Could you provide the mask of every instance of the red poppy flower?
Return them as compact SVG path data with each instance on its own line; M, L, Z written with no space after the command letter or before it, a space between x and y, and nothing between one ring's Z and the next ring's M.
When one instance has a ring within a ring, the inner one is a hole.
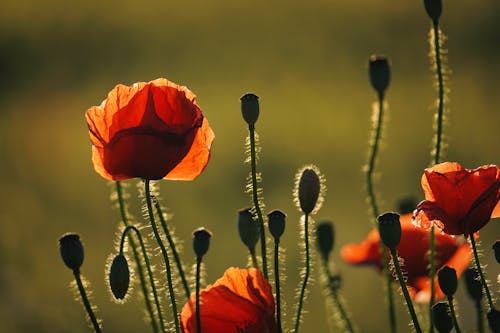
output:
M160 78L150 82L138 82L131 86L119 85L109 92L107 99L99 106L94 106L87 110L86 116L93 152L92 158L95 170L103 177L110 180L121 180L139 177L145 179L160 179L191 180L197 177L207 165L214 136L208 122L195 102L196 96L185 87L180 86L165 79Z
M430 281L428 277L429 270L428 269L429 231L416 227L411 222L411 213L409 214L401 215L402 238L398 248L398 256L403 259L403 267L406 273L409 290L412 297L416 302L425 303L430 301ZM461 239L447 235L436 230L435 233L436 255L436 265L438 269L445 265L452 267L456 270L458 277L467 268L472 258L472 252L468 244ZM372 265L381 270L383 267L383 261L380 250L379 243L379 234L377 230L372 230L366 239L360 243L349 244L343 247L341 251L341 256L343 260L351 264L360 265ZM436 300L445 297L440 288L435 287ZM437 276L435 282L437 285Z
M242 269L233 267L226 270L223 277L200 292L200 314L202 331L206 333L277 333L277 326L275 320L275 305L271 287L260 271L254 268ZM196 333L195 295L193 294L183 308L181 314L182 329L184 333Z
M426 228L433 223L447 234L454 235L469 235L479 230L493 217L500 217L500 170L496 165L482 166L474 170L464 169L457 163L445 162L426 169L422 178L422 186L424 190L426 200L420 203L414 213L414 224Z

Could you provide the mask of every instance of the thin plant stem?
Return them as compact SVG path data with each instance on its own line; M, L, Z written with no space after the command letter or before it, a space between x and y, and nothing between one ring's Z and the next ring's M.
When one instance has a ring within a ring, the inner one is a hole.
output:
M146 266L148 274L154 300L157 311L162 332L166 332L166 329L164 321L161 307L159 298L156 287L155 282L150 263L147 251L142 237L139 230L134 226L130 225L125 228L122 234L120 245L120 253L123 253L123 249L125 240L125 236L127 235L130 230L133 230L138 238ZM128 237L129 241L130 241L131 237Z
M484 333L484 329L483 314L482 305L480 300L477 300L475 303L476 312L477 318L477 329L479 333Z
M430 333L434 332L434 314L432 310L432 306L435 302L435 277L436 273L435 256L435 233L434 231L435 227L433 223L430 228L429 241L429 271L430 287L431 291L429 307L429 312L430 328L429 326Z
M256 268L258 268L258 264L256 256L255 250L251 250L253 251L250 251L250 255L252 263L252 266Z
M167 251L160 236L155 220L152 204L150 189L150 180L144 179L145 198L150 222L157 242L164 258L166 270L166 275L173 315L176 333L180 333L179 319L178 316L177 307L173 285L171 270L170 264Z
M161 223L162 228L164 232L170 247L179 272L185 293L187 299L189 299L191 293L187 282L180 257L177 251L175 243L169 231L162 209L160 203L156 200L154 200L156 209Z
M300 320L302 312L304 298L310 272L310 266L309 235L308 230L309 214L304 214L304 233L305 255L305 271L302 285L299 298L295 323L295 328L293 332L298 333L299 330Z
M382 130L384 105L384 94L378 94L378 114L375 125L368 162L366 170L366 185L374 223L379 215L379 210L373 182L373 174L376 162ZM396 316L392 283L393 280L389 265L389 259L387 255L385 247L381 239L379 242L380 250L383 256L383 263L384 267L388 309L390 326L392 333L396 333Z
M279 261L279 242L276 238L275 240L274 253L274 273L275 279L276 301L276 319L279 333L282 333L281 314L281 307L280 284Z
M84 305L94 329L96 333L101 333L101 329L99 324L93 311L91 306L87 295L82 281L80 273L78 269L74 270L73 269L73 273Z
M196 266L196 318L196 331L197 333L201 333L202 331L201 321L200 308L200 299L199 295L200 291L200 283L201 257L197 257Z
M261 251L262 259L262 267L263 273L265 278L268 279L267 259L266 242L265 233L264 222L260 206L258 194L257 174L256 167L256 152L255 133L255 129L254 125L249 125L250 149L252 188L252 193L253 203L256 211L259 224L260 232Z
M417 333L422 333L412 301L410 297L402 271L400 266L398 257L396 249L390 249L394 266L401 286L402 291L406 301L415 329Z
M452 316L453 324L455 328L456 333L461 333L461 331L458 324L457 318L454 307L453 297L448 297L448 302L450 310L451 316Z
M146 309L149 315L152 328L153 332L158 333L158 328L146 283L146 280L143 268L141 259L138 252L137 247L133 238L129 234L128 238L130 246L131 246L134 259L137 269L137 273L139 277L140 284L143 295L145 301ZM129 221L126 207L124 199L124 195L122 185L120 181L115 181L117 197L122 222L125 227L129 226ZM148 262L145 262L148 271L152 270ZM146 258L146 255L143 256Z
M473 249L474 257L476 265L476 268L479 273L480 279L486 294L490 311L494 310L494 307L491 294L482 270L481 264L480 263L478 254L473 234L470 234L469 236L471 244Z

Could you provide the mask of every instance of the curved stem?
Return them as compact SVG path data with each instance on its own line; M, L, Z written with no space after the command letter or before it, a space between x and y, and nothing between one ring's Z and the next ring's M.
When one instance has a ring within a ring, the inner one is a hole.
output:
M93 326L96 333L101 333L101 329L94 313L90 304L89 300L82 282L79 270L74 270L73 272L79 291L81 295L84 306L87 312Z
M145 302L146 307L146 311L148 312L153 332L158 333L158 328L155 317L148 290L146 284L146 280L140 257L135 242L130 235L128 239L131 247L139 278L141 288ZM124 195L121 182L119 181L115 181L117 196L122 223L126 228L129 224L128 215L124 199ZM151 269L149 263L145 263L149 272Z
M130 230L133 230L139 240L142 252L148 273L149 279L151 286L154 300L157 311L162 332L166 332L166 330L160 303L150 263L146 248L142 237L139 230L135 226L129 225L123 231L121 240L120 245L120 253L122 253L125 239L125 235L126 236ZM129 241L131 238L129 236Z
M438 82L438 107L436 121L436 135L435 139L434 164L438 164L440 160L442 147L443 122L444 114L444 82L443 77L441 56L440 35L440 31L438 22L433 22L434 44L434 49L436 69L436 74Z
M150 180L146 179L144 181L145 195L146 203L150 221L155 237L164 258L166 270L166 275L173 315L176 333L180 333L179 319L178 316L177 307L173 285L171 270L170 264L167 251L159 234L156 224L152 204L151 200L150 185Z
M476 265L476 268L479 273L480 278L487 297L489 308L490 306L490 311L495 309L494 308L494 307L491 294L482 270L481 264L480 263L476 245L473 234L471 234L469 238L473 249L474 257Z
M453 324L455 328L456 333L461 333L461 331L458 324L457 318L454 307L453 297L448 297L448 302L450 310L451 316L452 316Z
M300 292L299 300L297 310L294 333L298 333L299 330L300 320L302 311L304 298L310 272L310 262L309 243L308 222L309 218L309 214L305 214L304 227L304 232L305 254L305 270L304 277L302 285Z
M279 242L276 238L275 240L274 253L274 272L275 278L276 300L276 317L278 329L278 333L282 333L281 314L281 307L280 284L279 261Z
M201 261L201 257L198 257L196 263L196 331L197 333L201 333L202 331L201 325L200 304L200 299L199 295L200 289L200 273Z

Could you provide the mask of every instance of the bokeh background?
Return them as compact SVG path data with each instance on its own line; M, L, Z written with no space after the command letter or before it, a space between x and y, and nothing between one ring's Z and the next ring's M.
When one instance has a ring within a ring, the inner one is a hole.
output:
M5 0L1 4L0 23L0 332L87 332L83 311L68 287L72 275L59 258L57 240L66 231L79 232L85 243L86 257L82 271L93 287L93 303L98 305L106 332L149 332L140 301L135 295L126 306L113 304L103 282L106 257L113 251L119 216L109 202L110 186L93 171L84 113L88 107L99 104L114 85L164 77L187 86L198 95L198 101L216 134L212 158L205 172L193 182L161 182L162 197L172 213L178 237L186 241L184 257L188 266L194 263L190 247L190 231L204 225L215 233L207 261L207 282L214 282L228 266L245 266L247 258L236 231L236 211L250 202L244 190L248 166L243 164L246 127L240 116L239 97L249 91L261 96L261 116L257 125L263 149L261 163L266 207L279 208L288 213L288 223L283 242L287 255L285 294L288 306L288 328L295 312L293 291L299 282L298 269L301 257L298 247L299 214L292 203L293 176L298 167L314 162L326 176L328 189L324 205L316 219L330 219L336 223L337 237L333 258L344 279L342 293L361 332L387 332L382 278L372 269L350 267L339 260L340 246L363 239L371 227L364 191L362 167L366 160L372 102L376 99L367 79L367 59L371 53L384 53L391 56L393 77L387 99L390 105L378 167L378 190L383 211L393 209L398 199L408 194L422 200L420 180L423 169L429 165L435 92L429 66L427 37L430 25L420 1L345 1L317 0L307 1L129 1ZM470 168L489 163L500 164L500 98L499 91L500 63L500 2L493 0L445 2L442 26L449 39L446 44L452 73L449 83L450 110L446 128L447 158ZM328 332L321 286L316 282L308 299L302 332ZM481 235L489 275L497 292L499 268L493 259L491 244L499 235L498 220L492 220ZM472 308L461 283L458 298L464 331L473 331ZM408 331L409 316L399 299L398 322L401 332ZM132 199L132 211L141 220L139 201ZM136 197L136 181L129 181L132 198Z

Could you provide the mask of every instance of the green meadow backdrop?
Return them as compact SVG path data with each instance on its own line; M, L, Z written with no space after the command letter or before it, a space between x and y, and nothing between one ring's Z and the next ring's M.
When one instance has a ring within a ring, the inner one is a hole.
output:
M93 171L90 145L84 115L87 108L100 103L114 85L164 77L189 87L195 94L216 135L212 158L205 172L193 182L161 181L162 198L172 214L177 236L185 241L184 259L188 267L194 263L191 247L191 230L204 225L215 233L206 259L208 283L215 281L228 266L245 266L248 257L236 231L236 211L251 202L244 190L248 166L243 164L246 127L239 110L239 97L249 91L261 96L261 116L257 124L262 146L261 163L266 209L280 208L289 215L283 241L287 257L285 291L287 328L295 315L294 290L299 283L298 214L292 201L293 176L298 167L314 162L326 177L328 188L324 205L315 220L330 219L336 224L335 264L343 279L342 291L357 327L363 332L385 332L387 326L382 279L373 269L351 267L339 261L340 246L363 239L371 228L362 171L367 154L372 102L376 99L367 79L367 59L371 53L384 53L392 58L392 81L387 96L389 108L378 166L378 188L382 210L392 210L400 196L412 195L421 200L420 176L430 161L434 99L436 95L429 66L427 37L430 25L421 1L374 0L344 1L321 0L303 1L211 1L207 0L117 1L5 0L1 4L0 23L0 332L87 332L83 310L68 287L73 276L59 258L57 239L67 230L80 233L85 245L85 261L81 271L92 284L93 303L99 306L105 332L149 332L142 304L136 294L123 306L113 304L104 283L106 258L113 252L119 216L109 202L111 186ZM467 169L488 163L500 164L500 3L496 0L475 1L445 1L442 22L451 67L446 160L461 162ZM307 302L302 332L328 332L324 301L317 277ZM497 293L499 266L494 262L491 245L499 235L498 220L493 220L481 233L487 271ZM460 317L467 332L474 328L473 310L461 283L458 296ZM398 325L402 333L408 331L409 316L398 297ZM142 221L139 200L134 199L130 210ZM137 196L136 180L128 181L133 199Z

